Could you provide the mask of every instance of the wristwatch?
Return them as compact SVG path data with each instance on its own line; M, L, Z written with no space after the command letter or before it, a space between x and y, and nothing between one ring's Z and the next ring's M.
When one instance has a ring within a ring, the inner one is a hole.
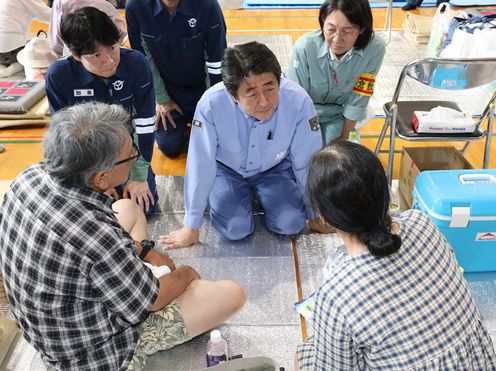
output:
M149 252L149 251L153 249L155 245L155 242L151 240L147 240L145 239L140 242L142 246L142 249L140 254L139 257L142 261L146 257Z

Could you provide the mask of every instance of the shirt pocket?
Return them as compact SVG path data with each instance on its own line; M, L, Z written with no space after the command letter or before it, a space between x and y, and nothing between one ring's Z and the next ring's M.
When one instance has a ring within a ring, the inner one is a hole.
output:
M143 40L151 42L157 42L162 40L161 34L155 34L152 32L141 32L141 36Z
M167 45L167 43L164 38L160 34L156 34L152 33L142 32L141 35L142 41L145 42L152 55L157 55L157 53L162 53L162 52Z
M240 169L242 164L243 156L243 151L231 149L231 150L222 147L218 147L216 159L220 162L232 169L236 171Z
M320 79L315 79L310 82L310 89L309 94L316 103L325 103L330 93L333 88L330 85L326 78L318 78Z
M204 38L202 32L198 32L198 33L192 36L184 37L181 38L182 51L183 57L187 60L205 60L205 43Z
M262 171L265 171L278 164L285 158L286 158L289 152L289 145L286 140L267 140L264 145L262 153Z
M120 104L122 106L131 114L133 114L133 102L134 104L133 94L127 94L123 97L120 97L116 99L116 103Z
M122 106L127 106L132 104L133 100L133 94L127 94L126 96L119 98L118 99L119 104L124 105Z

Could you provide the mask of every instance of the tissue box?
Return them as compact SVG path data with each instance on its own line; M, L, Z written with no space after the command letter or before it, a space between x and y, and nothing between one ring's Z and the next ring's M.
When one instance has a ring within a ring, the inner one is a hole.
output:
M438 133L442 134L449 133L470 133L475 131L476 123L471 117L471 115L445 107L437 107L429 111L414 111L412 122L412 126L417 133Z

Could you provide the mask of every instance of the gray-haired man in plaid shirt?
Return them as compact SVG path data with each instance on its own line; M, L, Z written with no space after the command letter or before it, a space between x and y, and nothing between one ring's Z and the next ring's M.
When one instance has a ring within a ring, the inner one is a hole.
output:
M31 166L18 176L7 193L0 211L0 261L6 289L15 319L25 339L41 353L43 361L50 369L71 370L119 370L143 368L148 354L175 346L223 322L244 304L244 291L232 281L211 282L200 280L197 272L188 266L175 267L172 261L150 248L145 217L138 205L127 199L115 201L104 192L126 181L133 161L139 157L139 151L134 147L130 131L130 117L121 106L92 102L73 106L58 112L53 118L44 140L44 162ZM168 266L171 272L157 279L144 261L156 266Z

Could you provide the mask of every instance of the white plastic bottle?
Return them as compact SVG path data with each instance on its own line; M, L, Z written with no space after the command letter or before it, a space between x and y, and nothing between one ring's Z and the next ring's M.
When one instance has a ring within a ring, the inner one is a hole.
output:
M349 134L348 141L355 143L360 144L360 139L359 141L358 133L355 131L350 131Z
M222 338L222 336L219 330L213 330L210 334L210 339L207 345L207 353L206 357L207 361L207 367L214 366L227 361L228 349L226 340Z

